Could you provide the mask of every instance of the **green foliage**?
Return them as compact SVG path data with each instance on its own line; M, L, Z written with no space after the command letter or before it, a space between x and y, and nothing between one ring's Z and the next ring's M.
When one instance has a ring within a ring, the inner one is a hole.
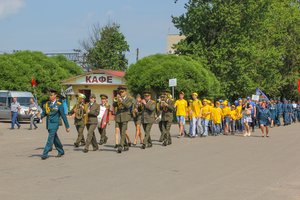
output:
M168 88L169 79L173 78L177 78L177 87L175 87L175 95L177 96L179 91L184 91L188 97L193 92L198 92L201 97L207 97L212 98L221 96L220 89L220 83L216 78L210 71L206 69L198 62L188 57L184 56L170 55L157 54L150 56L146 57L140 60L136 63L131 65L128 69L125 76L126 82L131 92L135 95L139 93L140 94L145 90L149 90L154 93L158 94L164 89Z
M117 23L113 23L105 26L101 28L98 27L94 27L94 36L91 37L89 41L84 42L83 45L87 52L87 63L94 68L108 69L119 70L125 71L128 65L128 61L125 56L125 53L129 51L129 46L126 40L124 35L120 31L120 25L116 24Z
M8 90L29 91L33 93L36 92L38 99L41 100L46 97L42 95L42 91L47 91L47 89L52 88L57 89L59 92L61 89L61 81L75 75L79 75L83 72L81 68L74 63L68 60L63 56L48 57L40 52L36 52L22 51L12 54L6 54L0 55L0 88L3 90ZM33 76L37 82L37 86L35 90L31 87L31 82Z
M256 87L260 88L272 97L279 96L285 96L289 98L294 98L297 96L296 81L300 76L300 20L299 1L293 0L247 0L242 2L235 0L189 0L185 7L188 12L178 17L173 17L173 23L187 38L176 45L177 53L181 55L187 55L199 60L216 75L222 86L222 90L230 98L235 98L239 96L244 96L254 93Z

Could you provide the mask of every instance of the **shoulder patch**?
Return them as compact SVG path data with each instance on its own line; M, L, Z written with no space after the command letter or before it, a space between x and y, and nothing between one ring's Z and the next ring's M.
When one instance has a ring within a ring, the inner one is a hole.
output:
M63 104L62 103L58 101L57 104L59 105Z

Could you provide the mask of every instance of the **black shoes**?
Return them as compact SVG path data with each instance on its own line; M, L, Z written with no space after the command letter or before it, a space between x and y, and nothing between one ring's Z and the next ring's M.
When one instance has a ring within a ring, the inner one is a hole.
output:
M150 148L154 145L151 144L148 144L147 147Z
M88 153L88 149L83 149L83 153Z
M101 145L106 144L108 139L108 137L106 135L105 138L100 140L98 144Z
M141 149L145 149L146 147L146 145L144 144L142 144Z
M162 146L167 146L167 142L164 141L162 144Z
M59 154L55 157L59 158L63 156L65 154L63 153L64 154Z
M128 146L124 146L124 151L128 151L129 149L129 147Z
M41 156L41 159L44 160L48 159L50 157L48 156Z
M74 147L78 148L79 146L79 144L75 143L74 142Z
M119 146L117 148L117 153L122 153L122 148L123 147Z

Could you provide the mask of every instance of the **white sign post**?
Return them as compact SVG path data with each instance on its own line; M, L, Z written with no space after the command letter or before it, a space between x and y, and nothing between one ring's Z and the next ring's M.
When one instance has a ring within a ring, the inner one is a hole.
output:
M172 87L172 97L175 98L174 95L174 89L177 85L177 79L175 78L171 79L169 79L169 87Z

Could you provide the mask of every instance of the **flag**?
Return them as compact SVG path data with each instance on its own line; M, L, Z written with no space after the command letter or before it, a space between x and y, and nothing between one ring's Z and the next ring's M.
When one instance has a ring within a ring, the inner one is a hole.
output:
M298 79L298 91L300 94L300 79Z
M263 99L269 101L269 98L266 96L268 95L266 95L258 88L256 88L256 95L258 95L260 99Z
M36 87L36 83L37 85L35 78L32 78L31 82L31 86L34 87Z

